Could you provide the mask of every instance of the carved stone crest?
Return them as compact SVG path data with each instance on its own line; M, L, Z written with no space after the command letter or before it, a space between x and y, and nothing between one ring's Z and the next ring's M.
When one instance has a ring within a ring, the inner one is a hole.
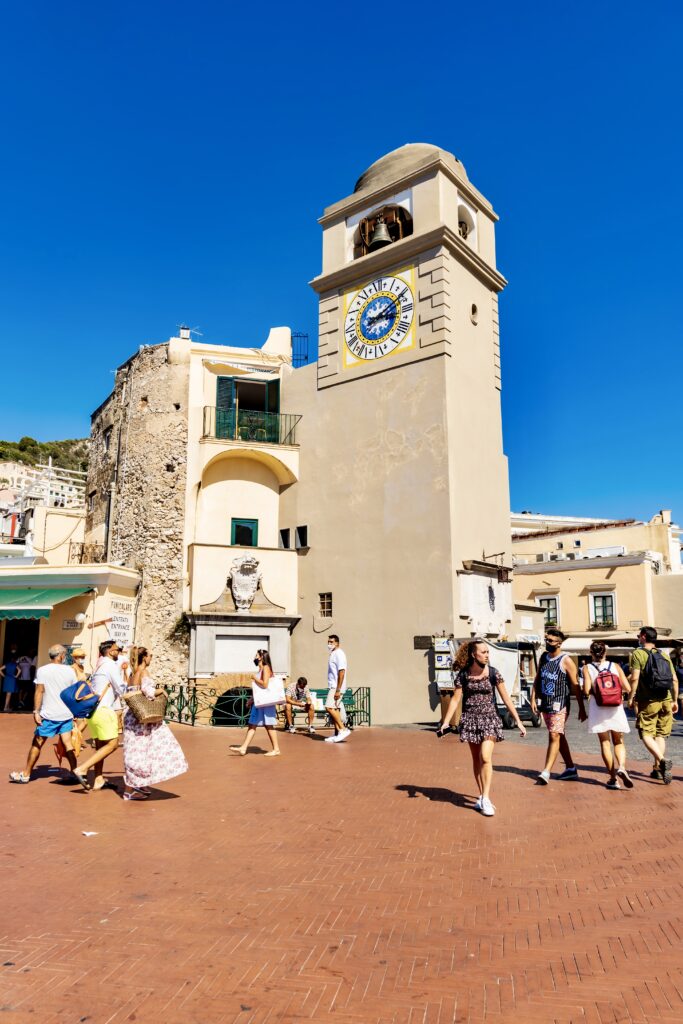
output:
M233 560L227 580L230 587L236 610L240 614L248 614L256 595L262 576L259 566L259 562L253 555L244 555Z

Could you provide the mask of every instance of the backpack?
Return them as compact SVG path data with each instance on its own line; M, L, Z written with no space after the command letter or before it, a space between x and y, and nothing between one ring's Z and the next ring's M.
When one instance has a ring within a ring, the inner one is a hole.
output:
M611 707L621 705L623 700L622 685L618 674L612 670L612 664L610 661L606 667L598 671L596 678L593 683L593 693L597 705L601 707Z
M60 692L60 698L75 719L90 718L97 708L101 699L108 688L109 683L101 696L93 691L88 681L80 681L66 688Z
M648 659L641 673L641 677L655 699L665 700L673 686L673 675L669 661L656 648L648 651Z

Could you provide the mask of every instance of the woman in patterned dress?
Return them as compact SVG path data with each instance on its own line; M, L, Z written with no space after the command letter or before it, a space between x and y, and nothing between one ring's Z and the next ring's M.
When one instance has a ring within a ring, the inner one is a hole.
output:
M495 743L503 740L503 729L496 705L495 690L496 688L507 709L513 717L522 737L526 736L526 730L508 694L502 677L489 662L489 648L485 641L475 639L463 643L458 650L454 663L456 675L455 689L441 727L437 731L437 735L444 736L462 698L463 706L459 729L461 742L469 742L475 780L480 791L474 808L486 816L493 816L496 810L489 797L492 778L492 756Z
M147 799L151 792L151 786L178 776L188 770L188 765L180 746L165 722L146 725L139 723L131 710L126 710L124 718L123 746L125 786L123 800L138 801ZM145 696L152 698L164 692L162 687L157 687L148 671L153 655L145 648L137 648L137 666L129 689L141 689Z

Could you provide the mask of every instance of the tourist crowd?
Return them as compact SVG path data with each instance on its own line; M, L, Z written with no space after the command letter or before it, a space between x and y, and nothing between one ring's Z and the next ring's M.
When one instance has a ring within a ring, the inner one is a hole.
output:
M73 780L89 792L110 786L103 773L104 762L123 744L123 800L147 800L152 786L182 774L189 767L177 741L153 704L166 694L150 673L152 654L144 647L131 648L129 662L120 662L121 647L111 639L100 646L99 659L90 678L84 669L85 651L78 647L71 652L72 665L65 664L67 650L59 644L49 648L49 662L35 673L33 710L35 729L24 770L10 772L10 782L27 784L47 738L56 738L57 755L68 762ZM652 777L671 784L672 762L665 749L678 708L679 676L683 675L680 656L674 664L668 654L658 649L656 629L642 627L626 673L617 661L609 658L605 642L596 639L590 646L591 657L580 666L561 648L566 637L559 629L549 626L530 696L530 711L535 720L541 715L549 733L545 762L535 781L547 787L559 756L565 765L558 779L569 782L580 777L565 733L573 698L577 701L579 722L586 722L589 733L596 736L608 774L607 789L633 789L633 780L627 769L624 736L630 729L623 702L636 711L635 724L643 744L653 759ZM473 807L488 818L496 813L491 797L494 746L504 738L498 703L499 698L523 738L527 732L501 675L491 663L487 641L475 637L459 645L453 664L453 696L436 736L444 737L459 710L459 739L469 744L478 796ZM285 728L294 733L294 712L305 712L309 735L313 735L317 701L303 676L285 689L283 676L275 675L268 650L255 651L250 718L243 742L230 748L233 754L246 755L259 727L264 728L271 747L264 756L281 756L277 728L277 707L284 706ZM323 707L335 731L325 742L342 743L350 736L344 709L344 694L348 686L347 660L337 635L328 636L327 698ZM79 762L85 729L90 733L93 751Z

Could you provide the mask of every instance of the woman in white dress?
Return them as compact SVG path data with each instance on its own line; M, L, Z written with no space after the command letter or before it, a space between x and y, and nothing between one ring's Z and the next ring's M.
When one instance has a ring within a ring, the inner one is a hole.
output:
M590 696L587 725L589 732L598 736L602 758L610 774L607 788L614 790L621 789L621 781L627 789L632 788L633 783L625 767L626 751L622 736L630 731L623 704L623 695L630 695L630 685L618 663L605 659L606 645L600 641L594 641L590 647L592 661L582 668L584 695ZM601 672L611 673L613 686L621 685L622 701L610 706L601 706L596 700L597 680Z
M123 745L124 765L124 800L137 801L147 799L151 792L150 786L173 778L187 771L188 765L178 742L165 722L146 725L139 723L131 710L127 710L124 717ZM137 666L129 689L140 688L145 695L151 699L163 692L163 687L157 687L148 670L153 656L145 647L137 649Z

